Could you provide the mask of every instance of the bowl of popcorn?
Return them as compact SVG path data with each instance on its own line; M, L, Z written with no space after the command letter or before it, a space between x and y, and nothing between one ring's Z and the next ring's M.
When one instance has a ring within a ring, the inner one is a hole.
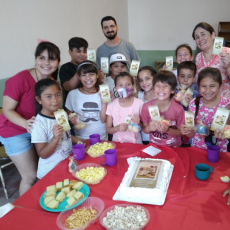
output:
M142 206L138 205L120 204L116 205L114 205L104 210L100 217L100 222L102 226L109 230L113 230L117 229L122 230L130 229L135 230L140 230L144 228L146 226L150 219L150 214L148 210Z
M103 167L99 165L92 163L86 163L84 164L78 165L77 169L72 172L72 175L79 180L87 184L97 184L106 176L107 172L107 170Z
M96 158L99 157L104 154L105 151L109 149L115 149L116 147L116 145L114 143L110 142L99 142L101 143L97 143L93 145L87 147L86 150L87 154L92 157Z
M76 208L74 208L63 211L58 215L57 220L57 225L60 229L67 230L71 229L74 230L82 230L88 227L88 226L92 224L98 219L104 208L104 203L100 198L94 197L88 197L85 202Z

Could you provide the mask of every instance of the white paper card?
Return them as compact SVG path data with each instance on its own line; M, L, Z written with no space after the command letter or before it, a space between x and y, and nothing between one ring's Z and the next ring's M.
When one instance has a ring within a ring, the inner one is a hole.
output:
M161 152L161 150L154 147L152 146L150 146L148 147L143 150L142 151L152 156L154 156Z
M102 69L103 73L108 74L109 72L109 62L108 57L101 57L101 71Z
M95 62L96 62L96 51L93 49L87 49L87 59L92 61Z
M133 60L132 59L132 64L131 62L129 73L132 75L137 76L139 68L140 62L141 61Z
M222 37L215 37L213 48L213 54L215 55L219 55L222 51L223 44L224 38Z
M166 68L167 66L166 70L171 71L172 71L173 67L173 56L169 56L167 57L166 58Z

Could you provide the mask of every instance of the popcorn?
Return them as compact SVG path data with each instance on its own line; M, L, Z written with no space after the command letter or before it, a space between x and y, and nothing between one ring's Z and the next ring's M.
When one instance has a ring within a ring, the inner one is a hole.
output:
M105 169L102 167L88 167L84 168L76 172L76 177L77 177L86 181L92 182L96 182L101 180L105 175Z
M91 146L90 147L87 152L91 157L98 157L104 154L105 151L109 149L113 149L115 148L113 144L108 142L105 142L101 143L97 143Z
M118 229L141 229L144 227L148 220L145 212L143 208L139 206L140 207L135 207L131 206L123 207L115 206L115 208L107 213L107 216L103 218L103 223L107 228Z

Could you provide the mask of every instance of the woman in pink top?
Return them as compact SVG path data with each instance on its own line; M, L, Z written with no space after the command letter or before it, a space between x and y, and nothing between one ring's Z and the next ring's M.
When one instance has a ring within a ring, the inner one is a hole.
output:
M196 25L193 31L192 36L195 41L197 46L201 51L196 57L197 75L198 75L201 70L207 67L212 67L217 68L221 71L222 79L221 96L226 97L230 97L230 48L224 47L222 48L222 52L218 55L214 55L212 54L215 36L215 33L213 27L207 23L203 22L201 22Z
M60 50L55 44L48 42L41 42L37 47L35 53L35 68L21 71L6 81L3 96L3 108L2 113L0 116L0 142L2 142L5 148L7 154L12 160L19 171L22 179L21 180L19 190L20 195L27 191L33 184L36 180L37 162L37 156L33 146L31 143L31 139L30 130L34 122L36 113L35 112L35 96L34 87L36 82L44 78L54 78L57 76L58 66L60 62Z

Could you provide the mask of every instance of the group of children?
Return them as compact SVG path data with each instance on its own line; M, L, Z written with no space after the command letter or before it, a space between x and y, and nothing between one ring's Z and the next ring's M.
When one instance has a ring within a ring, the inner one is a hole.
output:
M42 107L36 118L32 131L32 141L35 145L37 152L40 157L38 168L38 177L42 178L53 166L51 162L64 160L71 152L72 148L71 136L76 137L82 140L88 139L90 134L95 133L99 133L102 140L107 140L107 134L112 134L112 141L145 144L150 142L160 145L175 147L181 146L182 142L182 136L185 135L192 138L191 146L196 146L202 148L207 148L204 137L198 134L194 133L194 129L186 128L185 121L184 110L189 110L196 114L196 121L201 120L205 125L210 126L214 115L218 107L225 107L229 108L230 100L219 96L219 93L222 82L221 74L218 69L211 68L207 68L201 71L196 81L196 65L191 61L193 58L192 53L187 45L181 45L176 51L176 59L178 63L176 74L170 71L162 70L157 73L151 66L145 66L139 69L137 76L131 76L126 70L126 58L121 54L115 54L110 57L110 66L111 76L104 79L104 83L108 84L111 92L112 102L107 104L103 102L99 89L100 80L97 67L95 63L87 60L80 62L76 69L79 80L77 87L69 92L65 104L66 111L69 115L76 112L79 121L86 124L85 128L74 130L74 135L71 135L69 131L63 132L62 126L56 123L54 113L61 105L62 97L60 83L49 79L44 79L38 82L35 87L36 101ZM189 88L193 88L193 95L186 95L185 99L189 106L183 108L175 99L175 95L178 91L182 84L185 90ZM227 151L227 146L228 142L224 135L217 130L214 134L222 151ZM158 121L152 120L148 108L153 105L157 105L162 119ZM135 132L129 129L129 122L137 125L140 129ZM135 93L135 79L140 90ZM120 88L126 92L122 97L119 92ZM196 82L200 91L196 92ZM76 124L76 120L70 119L73 124Z
M76 143L76 139L83 141L88 138L91 133L99 133L102 140L108 140L108 134L112 134L112 141L119 142L146 144L151 143L173 147L180 147L184 136L192 138L191 145L206 149L205 136L195 133L193 128L188 128L185 124L185 114L184 110L188 110L195 114L195 123L200 120L205 125L210 127L215 113L218 107L230 109L230 100L220 96L222 81L221 72L217 69L208 67L201 71L196 79L196 66L192 61L193 57L191 48L185 44L178 47L176 51L176 58L178 66L176 71L172 71L162 70L157 73L151 66L145 66L139 69L137 76L132 76L127 72L126 67L127 61L124 55L120 54L115 54L110 57L110 68L111 76L105 78L103 82L108 84L111 92L112 102L106 103L102 100L102 96L99 89L100 81L97 66L94 62L87 60L78 63L76 67L76 72L78 79L76 88L70 91L67 96L64 107L68 115L76 112L78 119L75 116L69 119L71 124L76 125L78 121L85 124L84 128L80 129L75 129L73 133L69 131L64 131L62 126L56 122L54 113L62 106L62 90L59 82L49 78L43 79L37 82L35 86L35 91L36 107L38 111L31 133L31 139L34 144L39 157L37 176L40 179L54 167L59 162L63 160L71 154L72 150L72 144ZM175 98L182 85L184 90L191 88L193 91L193 95L187 94L184 99L188 106L181 105ZM216 138L222 152L226 152L228 142L223 133L216 130L213 134ZM157 106L159 111L160 120L153 120L149 111L149 106ZM130 123L136 125L139 129L130 129ZM140 89L135 92L136 88Z

